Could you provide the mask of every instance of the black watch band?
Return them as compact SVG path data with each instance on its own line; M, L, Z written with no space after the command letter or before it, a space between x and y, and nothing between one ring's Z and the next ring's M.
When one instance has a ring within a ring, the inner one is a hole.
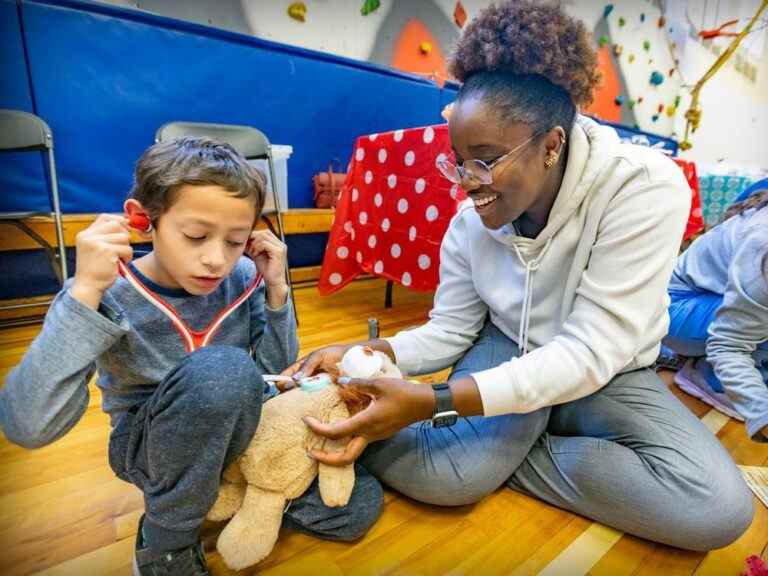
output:
M433 427L442 427L451 426L455 424L458 418L458 414L454 407L452 393L448 383L432 384L432 386L435 396L435 406L431 422Z

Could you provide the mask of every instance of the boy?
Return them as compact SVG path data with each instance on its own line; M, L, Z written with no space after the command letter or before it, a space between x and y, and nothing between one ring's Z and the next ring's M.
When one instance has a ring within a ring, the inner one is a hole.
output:
M246 448L258 425L262 402L269 398L261 374L279 372L296 359L298 344L286 280L286 247L272 233L252 230L263 205L265 183L262 175L229 145L206 139L182 139L150 146L137 163L133 188L124 208L128 218L103 214L77 237L77 271L54 300L41 331L20 363L9 375L0 394L0 421L9 440L29 448L44 446L61 437L76 424L88 405L88 382L97 368L104 409L112 419L108 462L118 477L139 487L145 495L145 514L139 522L133 574L208 574L199 535L200 525L217 496L221 472ZM290 527L327 539L350 540L361 536L381 513L382 493L378 482L360 468L350 504L333 510L322 505L316 483L290 506L284 517ZM264 283L222 323L209 345L188 354L184 341L171 320L117 273L120 259L144 285L168 303L193 330L202 330L244 291L258 270ZM139 218L151 223L141 234L154 245L152 251L134 260L127 221ZM241 257L246 249L251 259Z

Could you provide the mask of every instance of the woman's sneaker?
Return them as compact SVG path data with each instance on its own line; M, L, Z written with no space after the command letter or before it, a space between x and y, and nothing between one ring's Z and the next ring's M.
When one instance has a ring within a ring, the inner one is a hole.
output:
M150 550L146 545L143 534L144 514L139 523L133 562L133 576L210 576L205 559L202 543L199 541L193 545L177 550L160 553Z
M744 419L736 410L731 401L724 392L719 392L713 389L707 381L705 376L696 366L696 359L689 359L685 364L682 369L677 372L674 377L674 381L680 389L710 405L719 411L737 420L744 421Z

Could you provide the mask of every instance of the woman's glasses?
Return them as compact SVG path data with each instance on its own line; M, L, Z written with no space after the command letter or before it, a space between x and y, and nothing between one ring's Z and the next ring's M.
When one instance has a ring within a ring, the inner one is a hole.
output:
M439 157L436 161L436 166L445 178L456 184L461 184L464 180L469 180L476 184L489 185L493 182L493 169L502 162L510 158L516 152L522 149L537 137L541 133L534 133L531 137L508 152L494 160L489 164L481 160L475 159L470 159L458 165L453 163L444 157Z

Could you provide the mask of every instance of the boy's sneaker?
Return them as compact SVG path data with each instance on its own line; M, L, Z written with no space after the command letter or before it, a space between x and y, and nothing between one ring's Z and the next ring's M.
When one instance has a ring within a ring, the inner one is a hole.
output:
M133 562L133 576L210 576L205 559L202 545L200 541L195 544L182 549L161 553L149 550L145 543L143 534L144 514L139 523Z
M702 372L697 368L695 359L689 359L685 364L682 369L675 374L674 379L675 384L685 392L697 398L710 405L719 411L737 420L744 421L744 419L736 410L731 401L724 392L717 392L710 386Z

